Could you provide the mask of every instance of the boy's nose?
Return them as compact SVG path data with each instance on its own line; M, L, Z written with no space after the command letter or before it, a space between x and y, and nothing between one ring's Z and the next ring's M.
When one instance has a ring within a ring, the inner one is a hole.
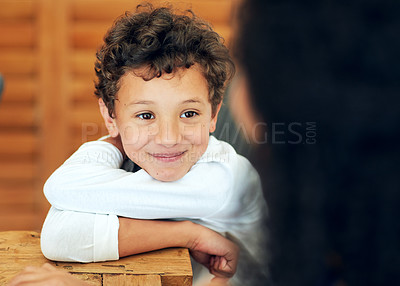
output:
M172 147L181 142L181 137L180 130L178 122L172 121L173 120L170 121L165 121L160 124L158 130L158 132L155 139L157 144L163 145L167 147Z

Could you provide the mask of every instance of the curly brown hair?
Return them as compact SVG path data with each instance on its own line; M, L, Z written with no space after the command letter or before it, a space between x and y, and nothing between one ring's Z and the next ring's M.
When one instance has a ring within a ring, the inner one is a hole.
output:
M105 36L104 43L96 55L95 71L98 79L95 85L95 95L103 100L108 109L110 116L114 115L114 104L119 87L119 79L128 71L137 71L144 68L146 72L139 75L146 81L168 74L173 74L178 68L189 68L195 64L199 66L208 84L209 98L214 116L218 105L222 101L225 87L227 83L233 76L236 71L228 50L223 43L223 39L213 30L209 24L195 16L193 12L188 9L184 15L175 14L170 7L154 8L150 5L137 5L136 12L132 14L128 12L116 20Z

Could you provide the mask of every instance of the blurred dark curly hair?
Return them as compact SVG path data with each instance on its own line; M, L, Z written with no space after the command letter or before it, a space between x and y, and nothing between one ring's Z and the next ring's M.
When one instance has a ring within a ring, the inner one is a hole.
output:
M195 16L193 12L187 10L184 15L175 14L170 7L154 8L151 4L137 5L136 13L127 12L116 20L105 36L104 43L96 55L95 71L98 79L95 84L95 93L98 98L102 98L109 111L110 117L114 115L114 104L119 87L119 79L128 71L137 71L144 68L145 72L137 75L147 81L157 77L161 77L166 74L172 74L179 68L189 68L196 64L200 67L208 83L209 95L213 116L218 105L222 100L226 84L234 76L235 68L228 50L224 45L223 40L217 33L213 31L209 24Z

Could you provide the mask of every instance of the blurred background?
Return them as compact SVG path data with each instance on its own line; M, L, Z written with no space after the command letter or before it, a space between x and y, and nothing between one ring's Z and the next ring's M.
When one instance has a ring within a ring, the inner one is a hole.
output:
M102 41L103 36L112 23L114 19L128 10L132 10L143 1L123 0L0 0L0 73L4 81L4 87L0 102L0 231L9 230L40 230L49 206L42 192L43 185L50 174L84 142L96 139L106 134L97 106L97 101L94 95L94 69L95 53ZM231 15L235 0L168 0L175 7L181 9L191 9L199 16L210 22L216 31L225 38L228 46L232 34ZM161 1L147 1L157 5Z

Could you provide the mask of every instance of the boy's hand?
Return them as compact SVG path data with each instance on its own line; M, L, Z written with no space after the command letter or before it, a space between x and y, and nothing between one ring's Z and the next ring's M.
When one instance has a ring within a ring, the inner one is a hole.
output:
M235 274L239 255L239 247L233 242L219 234L211 230L207 229L206 231L202 231L198 237L189 245L190 253L195 260L208 268L211 274L215 275L216 277L214 282L223 283L227 281L227 279L231 277Z

